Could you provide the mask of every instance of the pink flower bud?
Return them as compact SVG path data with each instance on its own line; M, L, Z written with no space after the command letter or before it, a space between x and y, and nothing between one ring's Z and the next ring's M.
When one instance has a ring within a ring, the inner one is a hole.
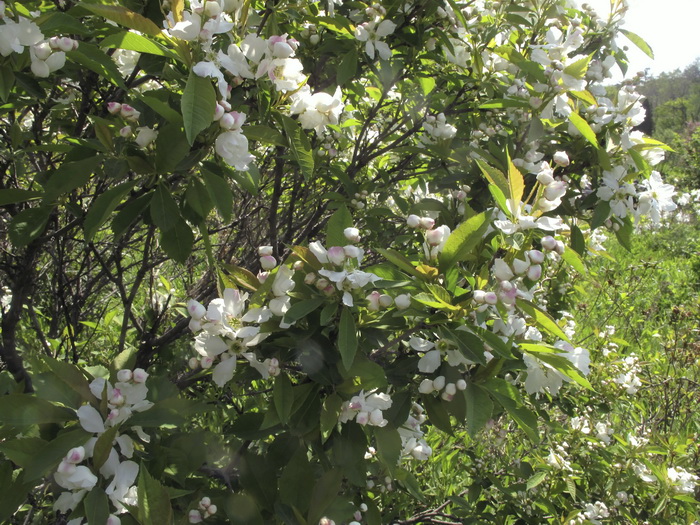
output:
M225 114L225 110L223 106L221 104L217 103L215 107L214 115L213 120L216 121L220 120L224 115Z
M359 242L361 238L358 229L353 227L349 227L344 229L344 235L347 240L351 243L355 243Z
M558 255L562 255L563 254L565 250L565 246L563 242L561 241L556 241L555 251Z
M219 120L219 125L224 129L229 130L234 127L235 120L231 113L225 113Z
M429 217L421 217L420 220L420 227L424 229L429 230L433 228L435 224L435 220Z
M413 228L418 228L420 225L420 219L421 218L416 215L412 214L413 215L409 215L407 219L407 223L408 227Z
M268 271L259 271L257 275L258 280L261 284L265 282L268 278L270 276L270 272Z
M110 114L115 115L119 113L120 113L122 106L120 103L116 102L111 102L107 103L107 109Z
M335 246L328 249L328 257L330 262L338 266L343 265L345 261L346 256L343 248L341 247Z
M123 126L119 131L119 135L123 138L128 138L132 136L133 134L133 129L129 126Z
M551 251L556 249L557 241L551 236L546 236L541 239L541 241L542 247L546 250Z
M70 463L75 464L82 462L85 457L85 451L84 447L80 446L81 447L76 447L71 449L66 456L65 461Z
M133 372L133 381L136 383L145 383L149 375L144 369L140 368L136 368Z
M378 311L380 308L380 296L381 294L377 291L373 291L365 298L368 302L367 309L371 311Z
M117 380L120 382L127 382L131 381L132 377L132 373L131 370L127 369L122 369L124 370L119 370L117 373Z
M120 115L125 119L134 121L138 119L141 113L131 106L127 104L122 104L120 110Z
M201 515L200 511L194 509L189 511L188 517L189 523L193 524L200 523L203 521L202 515Z
M213 358L209 356L203 356L200 361L200 364L203 369L210 369L213 364Z
M110 514L107 519L105 525L121 525L121 520L118 516L111 514Z
M358 413L356 417L356 422L361 425L366 425L369 421L369 415L366 411L362 411Z
M211 501L210 498L205 496L201 499L199 503L199 507L201 510L205 510L211 505Z
M444 391L443 393L442 391L441 397L443 400L449 402L453 400L454 396L454 394L449 394L448 392Z
M266 255L259 258L261 266L264 270L271 270L275 268L277 264L277 263L276 259L272 256L270 255Z
M187 304L187 309L190 316L194 319L198 320L203 318L206 313L206 308L200 303L194 299L190 299Z
M533 264L540 264L544 262L545 257L543 253L541 251L533 249L528 252L527 251L527 255L530 260Z
M426 233L426 240L430 246L437 246L443 242L445 235L443 229L437 228L439 229L428 230Z
M528 267L527 276L529 279L534 281L539 280L542 274L542 269L540 265L534 265L529 268Z
M497 304L498 300L498 298L495 292L487 292L484 296L484 302L487 304L493 305Z

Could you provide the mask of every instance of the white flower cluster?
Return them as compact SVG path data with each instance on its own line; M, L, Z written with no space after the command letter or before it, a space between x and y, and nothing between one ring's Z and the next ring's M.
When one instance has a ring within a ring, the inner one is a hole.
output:
M444 113L440 113L436 116L431 115L427 116L423 124L423 127L430 137L434 140L444 140L453 138L457 134L457 129L452 125L447 123Z
M212 503L210 498L205 496L200 501L197 509L192 509L188 514L188 521L193 524L202 522L206 519L212 516L216 513L218 509L216 505Z
M446 243L451 233L451 229L445 225L435 227L435 220L429 216L422 217L412 214L407 217L407 225L411 228L416 229L420 229L424 231L424 239L423 248L425 256L428 260L436 260L438 256L443 250Z
M312 94L310 88L306 84L292 95L293 102L290 108L291 115L299 114L299 121L303 129L314 129L318 135L325 131L327 125L335 125L339 124L344 107L342 100L342 91L338 85L333 95L323 92L319 92Z
M133 123L137 123L140 116L140 112L130 105L126 103L111 102L107 103L107 111L112 115L120 118L128 123L120 129L119 133L121 137L128 138L132 136L135 130L137 134L135 140L138 146L145 149L156 140L159 132L149 127L143 126L135 128L131 127Z
M71 449L60 463L54 476L56 483L68 491L61 493L54 504L54 510L66 513L75 509L85 496L98 482L98 478L88 466L78 464L93 457L95 448L99 438L109 428L123 423L135 412L142 412L152 407L153 403L147 400L148 389L145 383L149 375L142 369L138 368L132 371L127 369L118 371L117 377L118 381L113 385L103 378L97 378L90 383L90 390L99 402L105 401L108 412L106 418L92 405L86 404L79 408L77 412L80 424L85 431L96 434L82 446ZM134 443L129 435L116 433L112 444L118 446L120 452L113 446L104 462L99 468L99 473L106 479L112 480L104 490L118 514L126 511L124 505L137 505L135 481L139 470L138 464L130 460L134 452ZM148 442L151 438L135 425L134 430L144 442ZM108 525L117 525L121 522L117 516L111 515L108 520ZM68 522L77 524L81 523L82 517Z
M7 17L0 16L4 22L0 27L0 55L6 57L13 53L23 54L25 47L29 48L31 63L31 70L34 75L40 78L46 78L53 72L63 67L66 60L66 52L77 49L78 42L68 37L60 37L56 36L46 40L40 29L33 21L21 16L17 17L17 22ZM2 7L3 15L5 10L3 1Z
M313 273L307 274L305 280L306 284L313 284L319 289L328 294L334 293L333 284L338 291L342 292L342 301L345 306L354 306L353 291L360 290L369 284L379 281L380 277L372 273L359 270L365 251L353 244L359 241L359 231L355 228L346 228L344 232L346 239L351 243L343 247L335 246L327 249L318 241L310 243L309 248L319 262L327 266L317 272L323 277L319 278Z
M406 421L398 430L402 443L402 455L423 461L427 460L431 456L433 451L424 438L424 433L419 427L426 419L423 408L415 402Z
M353 419L360 425L367 425L381 427L387 426L388 422L383 415L383 411L389 409L392 405L392 399L387 393L377 393L375 389L367 394L363 391L343 403L339 417L339 423L345 423Z
M527 376L524 386L528 394L534 394L548 391L552 396L556 396L564 382L570 382L571 380L550 365L542 361L535 356L524 352L523 359L527 368ZM563 352L554 354L568 359L583 375L589 375L590 356L588 350L581 347L575 347L569 343L561 340L556 342L553 346Z
M388 19L381 19L386 13L383 7L378 4L368 9L368 14L373 17L370 21L357 25L355 31L355 38L361 42L365 42L365 52L372 61L377 53L382 60L389 60L392 55L391 49L382 39L387 36L391 35L396 29L396 24Z
M212 300L207 308L195 300L190 300L186 306L191 317L190 329L198 334L195 339L194 347L200 357L191 359L190 365L193 369L199 366L205 369L211 368L218 359L212 374L212 379L221 388L233 378L239 355L244 358L265 378L279 373L279 361L269 359L259 363L253 351L245 351L256 346L270 334L260 332L260 324L269 320L275 315L267 306L254 308L246 310L247 293L242 293L236 289L228 288L224 290L223 297Z
M635 354L631 354L616 365L620 373L613 379L614 383L618 384L624 389L626 393L631 395L636 393L642 385L641 381L638 376L641 371L638 360Z

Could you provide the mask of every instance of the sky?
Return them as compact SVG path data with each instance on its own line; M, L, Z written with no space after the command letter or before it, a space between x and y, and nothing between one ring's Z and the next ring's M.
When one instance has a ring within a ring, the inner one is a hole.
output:
M649 68L649 73L656 75L678 69L682 69L700 57L700 42L698 24L700 20L700 0L627 0L630 7L622 27L642 37L652 48L655 58L651 59L623 36L618 41L629 46L630 68L627 76ZM579 4L585 1L595 8L600 15L607 15L610 11L610 0L579 0Z

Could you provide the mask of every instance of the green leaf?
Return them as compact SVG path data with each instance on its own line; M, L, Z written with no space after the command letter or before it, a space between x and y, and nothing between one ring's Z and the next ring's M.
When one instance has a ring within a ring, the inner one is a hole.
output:
M188 143L192 145L197 135L212 123L216 104L216 94L214 88L210 79L198 76L192 71L189 75L181 101L181 108L185 132Z
M457 227L448 238L440 255L440 268L442 272L446 271L456 263L464 260L469 257L481 241L483 236L489 225L490 213L483 212L468 219Z
M584 78L593 55L589 55L574 62L570 64L563 70L564 74L572 76L578 79Z
M598 103L596 99L593 94L586 90L584 91L569 91L569 94L575 97L589 105L597 105Z
M358 342L357 331L354 318L352 312L349 308L345 307L341 313L338 336L338 348L341 355L343 365L346 370L350 369L354 360L358 347Z
M493 403L489 395L481 388L473 383L469 382L465 391L467 415L466 420L467 432L473 439L480 429L481 430L492 417L493 407Z
M357 51L355 47L353 47L346 53L345 53L338 67L336 74L336 82L338 86L342 86L355 76L357 70L358 60Z
M428 77L420 76L417 80L421 88L421 90L424 96L428 95L435 89L436 85L436 81L434 77Z
M227 181L223 178L212 173L204 169L201 172L207 190L223 220L227 222L231 219L233 208L233 195L230 187Z
M100 156L93 156L77 161L64 163L57 169L49 173L47 181L44 185L45 189L44 203L46 203L87 184L91 176L97 168L101 160Z
M309 507L309 512L307 516L307 522L312 524L317 523L324 516L326 511L340 491L343 478L343 473L338 470L329 470L322 475L314 486Z
M521 173L513 163L509 154L507 154L508 160L508 174L509 192L513 210L517 210L522 200L525 186L523 176Z
M619 28L619 31L629 39L633 43L643 52L651 58L654 58L654 54L652 49L641 37L634 33L630 31L623 29Z
M323 441L327 440L331 433L337 425L343 401L337 394L333 393L324 400L323 409L320 416L320 428Z
M158 173L166 173L175 171L178 165L190 152L189 143L180 123L168 123L160 127L155 144L156 157L155 160L156 169Z
M622 224L618 230L615 230L615 234L618 241L627 251L632 252L632 243L631 241L634 229L632 222L629 215L622 220Z
M539 443L538 424L538 417L533 411L523 406L522 399L517 389L502 379L492 378L483 385L498 403L502 405L513 419L533 442Z
M287 142L282 134L277 130L265 125L246 125L242 130L243 134L250 140L283 147L287 145Z
M66 55L70 60L96 73L116 86L126 90L127 88L116 64L106 53L96 46L81 40L80 46L77 49L67 52Z
M593 390L592 386L586 378L582 376L580 370L568 359L564 356L558 354L559 350L548 346L525 343L520 345L523 350L526 351L545 363L551 366L570 379L587 389Z
M283 321L287 324L291 324L303 318L321 306L325 301L325 299L317 297L312 299L303 300L293 304L285 314Z
M10 93L15 83L15 77L14 72L9 65L2 65L0 68L0 98L3 102L7 102Z
M25 480L30 481L37 479L46 475L49 470L53 470L68 452L72 448L85 445L89 439L93 437L93 434L89 433L80 428L61 434L42 448L35 451L34 455L26 466L24 474Z
M600 200L597 204L594 210L592 218L590 222L590 226L592 230L593 230L603 225L610 215L611 211L610 203L608 201Z
M452 432L452 428L449 414L441 400L429 394L422 396L423 402L427 412L429 422L438 429L451 434Z
M533 319L539 328L543 329L556 337L565 341L570 342L568 337L547 312L543 311L532 303L519 298L516 301L516 305L525 313Z
M150 214L154 224L163 232L167 231L175 227L178 222L182 220L179 209L171 195L171 193L164 184L159 184L156 188L153 194L150 205Z
M44 232L46 225L53 210L53 206L38 206L40 207L28 208L23 210L13 216L8 228L9 237L13 245L17 247L22 247L27 245Z
M304 131L296 121L284 115L277 113L276 116L281 122L294 158L299 166L304 177L307 181L312 178L314 169L314 159L310 144Z
M173 518L173 514L168 493L165 487L156 479L150 475L142 463L139 470L138 484L137 487L139 521L144 525L151 525L170 524Z
M57 360L47 356L43 356L42 360L50 368L52 372L73 390L78 393L84 402L89 402L95 399L90 389L88 381L83 373L79 368L72 364L67 362Z
M505 196L498 186L492 184L488 184L488 189L492 196L498 208L504 213L509 216L513 215L507 204L507 200Z
M599 146L596 135L586 120L581 117L577 112L573 112L569 115L569 119L576 128L583 136L587 140L594 146L599 149Z
M125 7L114 5L110 5L88 4L81 1L80 6L100 17L105 18L123 26L151 36L161 36L161 29L153 21Z
M114 440L118 434L119 426L114 426L109 428L99 436L94 446L94 449L92 461L95 468L100 469L108 459L111 451Z
M525 100L519 99L493 99L479 105L479 109L493 109L516 108L529 108L531 107L529 102Z
M345 229L353 226L353 220L349 211L345 205L341 205L333 214L328 221L326 228L326 246L329 247L339 246L341 247L349 243L344 234Z
M37 451L48 445L46 441L37 437L26 437L18 439L8 440L0 442L0 452L18 466L24 468L30 463L36 455Z
M14 477L12 464L8 461L0 461L0 487L2 487L2 498L0 498L0 523L12 523L11 519L21 504L26 503L28 494L34 488L35 484L26 482L25 477L21 475Z
M542 483L546 479L547 475L547 471L540 471L531 476L526 483L526 487L528 491L536 487Z
M411 275L423 280L425 276L415 268L409 259L401 253L395 250L377 248L376 251L385 257L389 261L400 269Z
M136 51L140 53L145 53L155 55L168 57L180 60L178 55L147 38L142 35L129 31L109 35L99 43L100 47L107 48L115 48Z
M43 193L36 191L12 188L0 189L0 206L5 206L8 204L14 204L34 200L41 197Z
M380 458L392 474L395 471L402 451L402 443L401 438L397 430L389 428L375 428L374 433L377 446L377 452Z
M137 181L128 181L112 188L97 196L91 204L84 221L84 233L86 241L91 241L99 229L122 201L127 193L134 187Z
M585 275L587 273L585 266L581 257L575 250L571 249L565 249L562 255L561 254L562 259L578 272Z
M274 405L280 420L283 425L286 425L291 414L294 398L293 386L286 374L283 373L276 377L273 389L273 397Z
M229 523L233 525L263 525L264 522L255 500L246 494L232 494L227 499L224 506L224 510L229 520Z
M510 198L510 186L504 174L499 170L478 159L477 158L476 162L487 181L496 186L503 194L506 198Z
M107 495L104 490L98 485L93 488L87 495L84 500L85 516L89 523L106 523L110 513L109 501Z
M17 426L21 426L51 423L60 423L72 420L76 420L77 416L74 411L61 407L55 405L46 400L27 394L8 394L0 397L0 422L10 425Z

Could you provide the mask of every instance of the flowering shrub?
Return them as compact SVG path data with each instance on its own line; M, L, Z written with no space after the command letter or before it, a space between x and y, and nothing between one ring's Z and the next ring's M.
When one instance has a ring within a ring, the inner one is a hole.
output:
M2 480L8 494L0 515L86 522L383 523L395 515L381 494L400 488L420 503L423 497L412 465L432 458L426 428L448 432L462 426L472 436L501 414L535 443L541 439L540 417L555 410L546 402L570 382L589 390L590 354L577 340L575 326L551 305L547 285L572 271L582 272L604 229L628 246L636 221L674 210L673 191L655 170L665 146L634 131L645 113L631 80L610 97L602 82L614 67L626 68L626 55L616 40L627 3L618 0L608 21L565 0L542 2L265 3L224 0L103 4L65 1L52 8L38 2L1 2L3 164L9 176L0 193L7 238L2 262L10 298L2 307L2 359L15 382L0 400ZM605 504L593 500L571 519L607 518ZM687 492L693 474L675 467L666 475ZM647 49L641 38L624 30L630 40ZM562 450L551 462L568 465Z

